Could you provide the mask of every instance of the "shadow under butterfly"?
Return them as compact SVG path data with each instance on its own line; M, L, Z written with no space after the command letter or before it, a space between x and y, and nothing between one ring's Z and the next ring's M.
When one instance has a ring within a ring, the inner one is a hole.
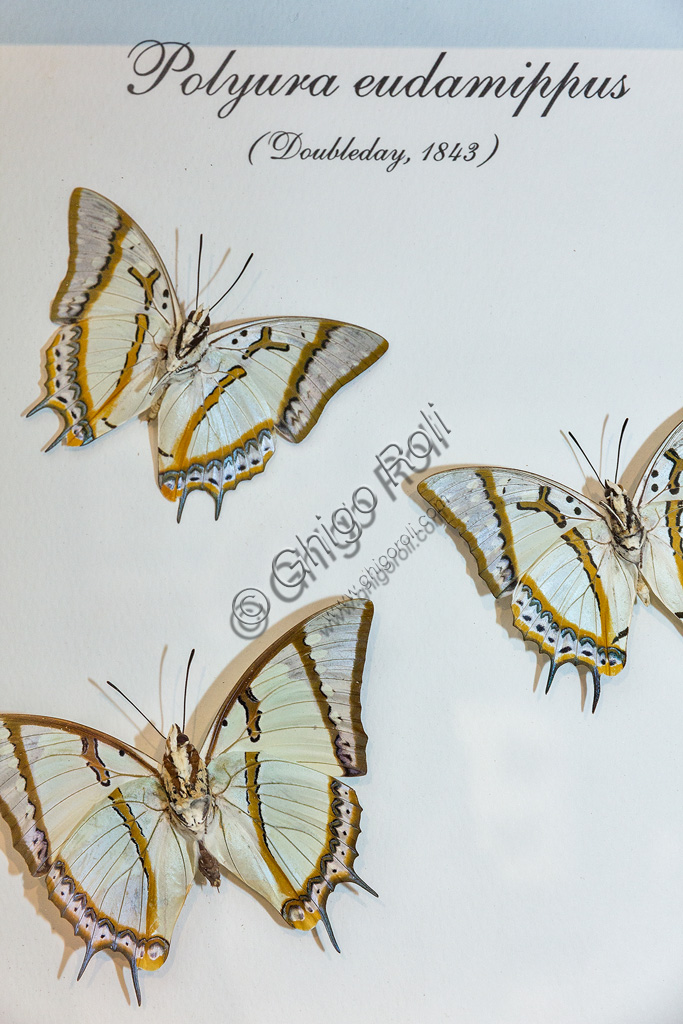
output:
M11 828L13 842L34 875L44 876L50 898L87 946L78 979L96 953L106 949L122 954L129 963L138 1003L141 999L138 971L159 969L168 956L173 929L197 872L218 888L225 869L273 905L288 925L308 931L322 921L335 949L339 950L326 911L327 898L339 882L351 882L377 895L353 870L362 811L354 790L333 776L352 777L366 774L366 736L361 721L360 690L373 609L370 601L351 600L330 606L302 621L269 647L242 676L218 712L200 753L176 723L170 728L161 764L109 735L72 722L43 717L0 713L0 811Z
M165 498L178 502L178 522L189 492L202 489L213 495L217 520L225 493L261 471L273 454L276 435L294 443L305 439L330 397L374 362L387 350L387 341L371 331L335 320L307 317L283 317L242 322L227 329L211 328L210 310L199 306L184 314L162 259L141 228L108 198L81 187L72 192L69 211L70 252L67 273L51 306L51 319L59 326L46 352L47 394L27 415L47 406L59 412L65 426L47 450L62 441L69 446L83 446L137 415L158 422L158 484Z
M625 665L628 632L636 596L649 605L651 592L678 620L683 619L683 422L678 424L656 452L636 489L635 500L618 483L603 481L604 500L597 503L555 481L527 472L496 467L461 467L430 475L418 485L418 491L465 540L476 560L479 573L496 598L511 593L514 625L529 639L551 658L546 694L560 665L567 663L587 666L593 675L593 713L599 700L601 676L616 676Z

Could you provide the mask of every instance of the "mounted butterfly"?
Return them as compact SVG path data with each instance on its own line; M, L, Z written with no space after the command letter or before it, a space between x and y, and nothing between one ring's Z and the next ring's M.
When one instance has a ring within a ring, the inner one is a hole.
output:
M592 672L594 688L593 712L598 704L601 676L614 676L625 666L627 638L636 595L649 605L651 592L677 617L683 620L683 478L683 422L676 427L655 454L638 487L635 502L620 484L604 480L604 499L596 505L582 495L548 479L525 472L494 467L457 468L429 476L419 484L418 491L465 540L474 555L480 575L496 598L511 592L514 625L551 658L546 694L560 665L566 662L587 666Z
M138 1002L142 1001L137 970L157 970L167 958L173 929L197 871L217 888L224 868L271 903L290 926L306 930L323 921L333 946L338 949L325 908L328 896L339 882L351 882L376 895L353 871L361 808L354 791L331 775L349 777L366 774L366 736L361 723L360 689L373 608L371 602L351 600L327 608L301 622L270 647L243 675L216 716L202 756L177 724L170 728L161 765L111 736L71 722L34 716L0 715L0 810L11 829L13 842L34 875L45 876L49 897L87 945L79 979L94 954L106 948L123 954L130 966Z
M59 326L46 351L47 394L28 414L48 406L59 412L65 427L47 450L62 441L71 446L85 445L137 415L158 420L159 487L166 498L179 502L178 522L190 491L206 490L214 497L217 520L226 491L263 470L274 451L276 433L293 443L305 439L333 393L376 361L387 350L387 342L372 331L334 320L290 317L249 321L224 329L211 328L210 311L199 306L187 314L182 309L164 264L147 236L127 214L107 198L80 187L72 193L69 212L70 255L67 273L51 306L51 320Z

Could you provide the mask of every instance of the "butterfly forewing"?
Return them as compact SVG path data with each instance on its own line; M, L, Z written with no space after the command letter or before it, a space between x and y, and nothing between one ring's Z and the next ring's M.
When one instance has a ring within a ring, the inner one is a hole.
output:
M679 423L663 442L649 464L637 489L636 504L641 512L649 504L672 500L683 500L683 423Z
M352 870L361 809L354 792L330 775L364 775L366 735L360 720L360 689L372 611L371 602L349 601L331 607L303 622L269 649L244 676L218 716L208 751L210 779L219 813L206 839L207 849L225 866L272 903L292 926L311 929L321 918L330 930L325 910L326 898L339 881L360 881Z
M681 532L683 517L683 424L679 424L661 445L645 473L638 490L638 511L646 531L646 539L643 546L642 573L649 587L668 609L678 617L683 619L683 540Z
M349 600L330 607L299 624L264 653L245 674L232 692L218 716L210 739L206 759L213 765L222 754L236 751L265 752L303 764L331 774L360 775L366 772L365 749L367 738L361 722L360 690L373 609L371 601Z
M637 567L618 558L612 546L610 529L601 513L581 495L540 476L500 468L463 468L436 474L419 484L419 491L466 540L475 557L481 575L496 596L511 591L515 625L551 658L550 682L557 666L566 661L589 666L593 674L597 698L600 675L613 675L622 669L626 658L626 642L636 588Z
M70 252L67 273L52 303L51 318L57 324L71 324L91 315L115 317L123 313L132 320L140 310L154 311L160 322L175 325L180 321L180 310L165 267L157 251L142 229L120 208L110 200L88 189L76 188L71 196L69 214L69 234Z
M48 405L61 414L65 427L61 436L70 445L83 445L152 406L153 398L149 393L160 361L181 318L176 297L161 259L144 233L121 208L96 193L80 188L72 193L69 215L70 256L67 274L52 304L51 318L61 326L51 341L46 355L47 395L32 411Z
M106 947L123 953L129 961L138 994L137 969L155 970L166 960L173 927L194 875L194 854L172 829L168 816L168 804L156 770L129 747L104 734L68 722L25 716L0 717L0 809L11 828L14 845L23 856L33 874L45 874L49 896L86 944L84 968L92 955Z
M159 410L159 481L162 492L171 500L181 500L180 513L188 492L196 489L207 490L214 498L218 517L225 492L262 470L274 451L275 431L289 441L298 442L305 438L334 392L377 360L387 348L385 340L368 330L334 321L311 318L284 318L241 324L227 333L220 331L208 347L189 380L185 377L170 385Z

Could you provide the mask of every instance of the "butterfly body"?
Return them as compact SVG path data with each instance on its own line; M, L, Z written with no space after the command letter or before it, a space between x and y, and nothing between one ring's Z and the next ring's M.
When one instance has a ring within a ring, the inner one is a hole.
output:
M371 602L350 601L310 616L265 651L243 676L223 703L201 753L175 723L171 726L160 765L115 738L71 722L32 716L0 715L0 811L11 828L13 842L34 875L45 876L49 897L87 945L79 978L94 954L108 948L127 957L139 1002L139 969L156 970L167 959L174 926L197 871L218 889L223 871L232 874L273 906L287 924L306 931L322 921L336 947L325 905L336 884L351 881L372 892L353 870L361 809L354 791L332 775L364 775L366 735L360 720L360 687L372 612Z
M52 304L51 319L59 326L46 352L47 394L30 412L49 406L61 415L64 428L49 448L61 441L75 447L90 443L135 416L158 420L159 486L166 499L179 502L178 520L189 492L202 489L213 495L217 519L225 493L261 471L274 453L276 434L293 443L305 439L332 395L386 352L387 342L372 331L338 321L312 317L287 317L252 320L224 330L211 326L210 310L200 305L185 315L160 256L139 226L113 202L85 188L72 193L69 216L70 257L67 273Z
M633 497L618 483L604 481L604 499L598 506L580 494L556 482L528 472L494 467L458 468L429 476L418 485L419 492L464 538L475 556L480 574L496 597L510 593L515 625L551 659L547 688L551 685L558 667L567 662L588 667L594 679L594 711L600 694L600 677L618 675L626 661L626 646L633 606L637 596L648 605L651 592L677 617L683 620L683 501L679 497L683 466L683 424L679 424L656 452Z
M175 723L171 728L164 753L162 769L162 782L168 798L170 809L178 820L193 833L198 834L205 832L207 821L213 810L213 800L209 792L209 779L206 765L196 748Z

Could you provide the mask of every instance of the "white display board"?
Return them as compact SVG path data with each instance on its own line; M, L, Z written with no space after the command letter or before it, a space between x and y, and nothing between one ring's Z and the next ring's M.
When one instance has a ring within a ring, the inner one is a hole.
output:
M204 47L164 51L141 47L7 47L2 52L4 337L0 413L6 467L3 500L3 708L85 722L160 756L159 737L104 685L109 678L123 688L165 732L180 716L187 654L197 648L189 686L190 736L198 742L239 673L284 630L334 597L355 593L371 597L376 609L362 694L370 771L355 786L364 809L357 870L380 896L339 888L327 904L342 954L322 935L293 932L249 892L225 879L219 893L199 884L189 896L163 969L141 976L145 1021L236 1020L306 1024L347 1016L360 1022L456 1021L460 1024L671 1022L683 1014L683 635L659 608L636 607L625 671L605 684L595 716L583 674L564 666L544 697L547 661L513 629L509 604L493 602L463 544L442 527L421 535L417 484L430 468L466 463L515 465L582 488L586 467L562 435L571 429L605 475L612 475L621 423L630 416L623 448L624 479L632 484L683 411L683 204L681 194L680 52L577 50L389 50ZM203 276L211 302L229 285L252 250L254 261L220 309L222 320L284 314L326 316L365 326L389 339L388 354L334 397L302 445L280 444L265 472L226 496L218 523L207 495L190 495L180 524L156 485L155 440L146 424L134 421L84 449L43 450L59 430L53 412L23 417L40 396L51 302L67 268L67 201L76 185L102 192L136 219L160 251L185 300L193 295L199 233L204 232ZM2 1020L115 1021L138 1010L124 958L99 955L76 984L83 946L47 899L43 880L30 878L4 824L0 829ZM295 587L292 567L343 506L368 506L371 492L375 511L357 514L356 542L339 546ZM236 597L249 589L267 597L270 616L251 636L232 614ZM385 472L401 456L412 462L410 478Z

